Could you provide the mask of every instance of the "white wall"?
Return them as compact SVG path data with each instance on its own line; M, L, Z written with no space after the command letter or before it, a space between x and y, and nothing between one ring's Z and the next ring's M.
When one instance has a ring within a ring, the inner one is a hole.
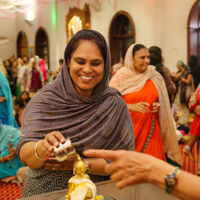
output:
M165 65L172 71L177 71L176 64L178 60L183 60L186 64L187 62L187 24L190 11L192 7L196 0L164 0L163 3L164 12L163 15L164 17L163 22L163 42L163 55L165 59Z
M1 45L0 43L0 58L3 60L5 60L10 57L14 54L16 56L16 48L17 39L16 41L17 35L17 27L16 18L11 19L1 20L0 21L0 36L3 37L7 37L9 40L9 42L5 44ZM0 16L1 18L1 14Z
M128 12L134 21L136 33L136 42L141 43L148 47L156 45L162 48L164 59L165 57L165 65L172 71L176 71L176 62L180 59L186 62L187 60L187 22L190 11L195 1L196 0L123 0L117 0L117 7L115 11L113 4L115 0L102 0L101 11L97 12L92 8L90 6L91 18L91 29L97 30L103 34L108 42L109 27L113 17L117 12L122 10ZM35 15L35 19L32 26L30 26L23 20L27 17L23 14L12 20L0 20L0 27L5 27L0 29L0 36L3 34L7 35L11 38L11 42L4 46L0 46L0 56L4 59L8 58L14 51L16 56L16 42L19 31L24 30L27 36L29 46L35 45L35 36L37 31L40 26L44 27L48 33L50 54L50 64L52 70L56 70L58 66L58 60L63 57L67 41L66 34L66 16L69 10L69 7L77 6L77 1L68 1L57 4L41 4L40 13L37 7L33 8ZM51 16L55 7L56 13L56 25L53 27ZM83 9L85 2L89 2L91 0L80 0L80 9Z

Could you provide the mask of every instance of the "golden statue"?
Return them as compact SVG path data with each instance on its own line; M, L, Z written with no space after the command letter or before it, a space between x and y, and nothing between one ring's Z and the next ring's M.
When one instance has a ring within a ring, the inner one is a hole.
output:
M73 172L74 176L71 178L70 179L68 183L68 194L64 197L68 200L103 200L103 196L102 195L96 196L96 188L95 184L91 181L89 175L86 174L86 173L89 169L87 168L85 164L81 159L79 155L77 153L77 157L78 159L74 164L73 168Z

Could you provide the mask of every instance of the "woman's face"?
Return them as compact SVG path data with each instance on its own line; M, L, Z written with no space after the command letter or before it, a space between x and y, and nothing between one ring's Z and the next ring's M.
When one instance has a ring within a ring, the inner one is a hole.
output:
M22 100L27 100L28 98L28 96L26 92L22 93L21 96Z
M32 69L36 69L36 60L34 59L32 63Z
M73 54L69 64L68 65L70 69L70 75L73 81L76 92L81 96L87 98L91 96L93 92L96 85L100 82L103 77L104 71L104 62L103 57L100 50L97 45L93 42L91 41L90 41L85 40L81 41L78 47Z
M10 65L9 61L6 61L5 64L6 67L10 66Z
M185 68L181 65L177 65L178 70L181 71Z
M15 68L17 67L17 62L15 60L12 64L12 67Z
M134 58L133 59L133 63L135 70L137 73L141 73L145 72L150 62L150 55L148 49L144 48L141 49L135 52Z

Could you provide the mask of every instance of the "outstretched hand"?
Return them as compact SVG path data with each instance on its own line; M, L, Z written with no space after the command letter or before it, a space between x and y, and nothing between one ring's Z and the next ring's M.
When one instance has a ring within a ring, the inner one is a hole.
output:
M150 170L151 172L152 165L150 159L155 159L151 156L147 156L144 154L139 153L131 151L117 150L118 151L104 150L86 150L85 152L84 150L84 155L88 157L96 157L101 158L108 159L113 161L113 163L109 164L105 167L105 171L109 174L113 174L111 176L111 180L118 183L116 185L119 189L123 188L127 186L149 182Z

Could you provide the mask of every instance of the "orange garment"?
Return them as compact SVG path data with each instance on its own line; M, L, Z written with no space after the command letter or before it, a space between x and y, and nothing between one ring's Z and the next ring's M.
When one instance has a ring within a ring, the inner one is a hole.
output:
M152 81L148 80L142 90L138 92L134 92L129 94L124 95L123 98L127 104L135 104L139 102L147 102L149 105L148 109L149 107L150 112L146 113L143 113L130 111L134 129L135 141L135 150L138 152L142 152L147 138L149 134L150 130L153 120L152 106L153 103L157 101L158 97L158 93L156 88ZM156 113L155 118L155 124L153 134L147 148L145 152L147 154L149 154L155 157L163 160L166 161L166 159L160 131L158 116Z

